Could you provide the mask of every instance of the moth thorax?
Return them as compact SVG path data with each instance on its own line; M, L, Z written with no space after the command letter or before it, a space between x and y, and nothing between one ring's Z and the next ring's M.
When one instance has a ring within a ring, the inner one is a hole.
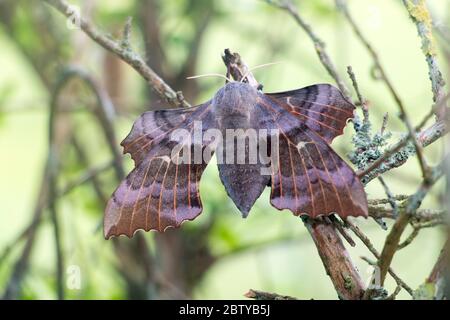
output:
M235 113L224 115L222 115L218 117L219 127L224 130L227 129L246 129L250 128L250 113L237 112Z
M249 85L245 83L231 82L226 85L217 92L213 100L213 103L218 121L223 128L240 128L245 129L250 126L250 122L251 112L256 102L257 96L257 91Z

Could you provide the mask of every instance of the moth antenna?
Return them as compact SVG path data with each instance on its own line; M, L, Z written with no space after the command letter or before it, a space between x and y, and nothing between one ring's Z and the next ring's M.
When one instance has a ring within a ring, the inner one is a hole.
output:
M203 74L194 76L190 76L185 79L195 79L205 77L218 77L223 78L228 81L231 82L233 82L234 81L227 77L222 74L215 73L212 73L208 74Z
M279 62L275 62L267 63L255 66L249 69L242 78L240 82L243 82L249 74L252 71L256 69L262 68L268 66L274 65L282 63L282 61L277 61Z

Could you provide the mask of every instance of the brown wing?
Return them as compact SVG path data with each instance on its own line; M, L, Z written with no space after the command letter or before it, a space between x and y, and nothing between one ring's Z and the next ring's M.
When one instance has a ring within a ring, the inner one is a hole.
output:
M353 216L367 216L368 212L366 195L362 184L354 172L332 149L322 137L317 134L305 124L277 104L277 102L262 95L259 104L261 112L265 113L263 117L267 126L271 129L279 129L279 144L278 159L272 160L271 195L271 204L278 209L289 209L296 215L304 214L313 217L335 213L342 217Z
M288 111L299 119L318 134L329 143L337 136L341 135L348 119L353 118L353 114L355 107L352 103L345 99L341 92L333 86L328 84L318 84L295 90L277 93L272 93L265 95L277 101L280 106Z
M124 154L129 152L137 167L153 149L154 152L154 147L170 134L174 129L187 128L192 126L195 117L204 117L203 111L207 108L207 103L193 108L173 109L144 112L134 123L132 129L128 135L121 143L124 149Z
M171 136L175 129L183 129L192 134L195 121L201 121L205 130L213 121L209 106L211 104L208 103L187 109L167 110L146 112L137 119L130 133L122 143L125 152L129 152L135 162L135 168L121 183L112 196L107 205L104 221L104 234L106 239L123 234L131 237L137 229L164 231L167 227L178 227L184 220L192 220L202 212L202 206L199 193L199 180L207 164L203 159L196 163L193 153L197 147L204 149L207 145L195 146L193 141L187 140L188 145L186 149L175 148L179 145L179 141L174 141ZM190 159L184 163L179 163L175 160L179 157ZM174 155L173 150L178 150Z

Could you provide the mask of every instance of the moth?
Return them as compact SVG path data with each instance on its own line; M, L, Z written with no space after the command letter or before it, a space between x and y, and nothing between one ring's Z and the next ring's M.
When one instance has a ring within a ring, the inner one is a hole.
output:
M219 89L211 100L191 108L150 111L143 113L135 122L130 133L123 141L124 153L130 153L136 166L116 189L107 205L104 220L104 234L107 239L113 236L124 235L131 237L137 229L163 231L170 227L179 227L183 221L195 219L203 210L199 190L199 181L210 159L205 157L198 158L198 154L219 152L216 140L211 138L197 140L187 138L195 129L196 124L201 123L201 134L205 134L212 130L224 134L231 130L257 130L267 132L263 137L246 136L234 139L231 147L222 145L220 151L223 157L251 159L250 141L259 149L264 143L270 145L270 162L260 160L242 163L224 162L218 164L220 178L229 196L245 218L255 202L266 187L271 187L270 202L277 210L288 209L295 215L306 215L312 218L335 213L342 217L368 215L367 198L362 184L353 170L330 146L334 138L342 134L347 121L353 117L355 106L345 98L337 88L328 84L318 84L291 91L275 93L265 93L246 82L229 82ZM173 137L173 132L185 129L186 141L183 148L176 149L181 143ZM249 142L240 150L234 150L239 140ZM275 153L272 147L276 141L277 147ZM185 162L180 162L173 158L183 158Z

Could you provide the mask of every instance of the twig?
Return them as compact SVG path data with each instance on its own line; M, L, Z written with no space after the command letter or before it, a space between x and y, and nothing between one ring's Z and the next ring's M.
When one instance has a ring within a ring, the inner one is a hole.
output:
M397 286L394 291L387 299L388 300L395 300L396 297L400 292L402 288L400 285L397 285Z
M14 265L12 273L3 293L2 299L17 299L20 292L22 280L28 268L32 249L34 245L38 227L45 209L47 203L49 179L49 159L48 155L39 191L39 194L36 202L32 220L31 221L29 227L26 228L26 242L19 258Z
M123 33L121 43L122 47L129 49L131 48L131 40L132 22L133 21L132 17L128 17L128 18L123 29Z
M444 222L444 218L447 212L444 210L423 209L417 210L414 216L415 221L420 223L431 222L443 224ZM383 207L375 206L369 206L369 215L374 218L378 218L397 219L398 214L406 210L406 206L399 206L397 216L392 209L388 209Z
M57 296L59 300L63 300L65 298L64 285L64 259L61 241L62 241L57 209L57 178L59 174L60 164L59 160L60 156L60 143L57 142L56 135L56 125L59 102L59 98L68 80L66 73L62 73L58 79L51 94L50 110L49 117L48 141L49 155L49 178L48 207L50 212L50 216L54 230L54 234L56 257L56 276Z
M333 225L317 221L310 219L304 218L305 225L315 243L323 264L340 298L343 299L360 300L363 295L364 291L364 286L361 278L351 260L349 255Z
M92 185L97 196L102 205L106 205L107 201L107 197L104 193L101 186L98 176L101 172L106 170L112 166L114 166L114 160L101 167L91 169L86 171L84 175L77 181L73 181L74 184L68 186L75 188L81 184L91 180ZM72 137L72 144L74 148L78 158L81 165L85 167L89 167L89 162L88 158L76 136ZM66 191L66 189L62 191Z
M398 244L397 250L400 250L406 247L413 242L413 241L418 235L420 231L420 228L416 227L413 227L413 231L411 233L403 242Z
M289 296L280 295L275 293L271 293L257 290L250 289L247 293L244 294L244 296L251 299L260 300L298 300L297 298Z
M382 126L381 124L380 132L381 136L385 132L387 127L389 118L389 114L386 112L383 117ZM416 131L418 131L417 128Z
M422 45L422 51L425 56L427 62L432 89L433 97L433 101L436 103L445 97L444 89L445 83L438 65L436 54L437 51L435 47L433 35L433 25L431 17L424 0L403 0L403 3L408 12L411 19L416 25L418 34L421 39ZM436 110L436 115L441 119L443 115L440 111L442 110ZM442 107L446 108L446 104Z
M364 124L368 124L369 122L369 114L367 104L360 91L359 86L354 73L351 66L347 66L347 72L352 82L352 84L354 88L358 98L358 102L363 112L363 118Z
M410 156L414 154L414 149L408 147L409 140L409 136L405 136L395 144L385 150L382 156L380 157L363 170L357 172L358 175L365 184L384 173L392 169L399 167L407 161ZM444 119L438 121L428 128L417 133L418 139L422 146L426 147L434 142L448 133L448 121ZM445 102L450 98L450 94L448 94L434 106L432 111L435 110L440 109ZM422 129L426 122L433 114L431 111L414 130L418 131Z
M448 299L449 295L449 252L449 248L450 238L448 238L444 246L439 255L439 256L428 277L423 284L419 286L417 290L416 289L415 299L442 300Z
M347 219L346 224L364 244L374 256L378 259L380 258L380 254L379 253L373 245L368 237L355 225L350 221L348 220ZM413 290L391 269L393 268L389 268L388 271L389 273L396 282L396 283L407 291L412 297L413 293Z
M385 182L383 178L380 176L378 178L380 182L380 183L383 187L387 196L387 199L392 209L393 213L395 217L398 215L398 208L396 200L394 196L391 192L388 186ZM383 230L387 230L387 226L383 219L379 217L376 217L372 216L372 217L376 223L380 225ZM387 114L386 114L383 120L383 124L381 129L380 131L383 135L382 131L383 132L385 125L387 121Z
M380 269L380 281L381 285L383 284L388 270L391 263L394 255L397 250L401 235L409 222L409 215L405 213L401 213L392 228L385 240L384 246L380 257L378 261L378 265Z
M395 168L399 167L405 163L414 152L414 150L405 150L409 142L409 136L405 136L396 143L385 150L384 154L363 170L357 172L357 174L365 184L376 178L382 174ZM446 121L440 120L435 123L426 129L417 134L417 141L424 147L426 147L445 135L449 129Z
M325 44L318 36L309 24L306 23L303 18L299 15L298 11L292 3L291 1L286 1L280 2L276 0L263 0L267 3L273 6L284 10L294 18L294 19L307 34L312 41L314 45L317 54L322 64L330 75L335 81L337 85L342 92L346 98L350 100L350 96L349 91L343 80L338 73L337 70L327 52Z
M57 296L59 300L65 299L64 282L64 258L62 246L61 232L60 228L59 219L56 207L56 196L54 195L54 191L49 191L49 199L53 200L49 205L50 217L53 225L54 231L55 246L56 256L56 276ZM52 189L52 187L49 188Z
M450 240L447 240L447 241L444 245L436 262L430 274L427 279L427 282L437 283L438 282L440 278L445 276L445 272L448 271L448 267L449 251Z
M258 252L269 249L277 246L284 245L286 246L290 244L294 245L307 239L308 235L304 234L297 236L293 237L292 235L288 234L284 234L277 237L275 237L255 243L241 244L235 247L231 250L220 255L221 259L229 256L242 254L244 252L249 252L251 251Z
M61 86L63 86L72 79L77 78L81 80L93 93L97 101L96 105L91 111L95 116L97 121L101 127L108 146L113 157L113 165L117 179L122 179L125 175L122 162L122 155L118 148L118 144L117 139L112 121L115 116L115 110L109 97L104 90L100 89L98 83L84 70L76 66L67 66L61 71L60 78Z
M82 17L78 17L80 28L93 40L107 50L113 53L136 70L145 80L147 80L152 88L173 107L190 107L189 103L184 99L181 92L175 92L170 86L165 83L163 79L148 66L142 57L135 52L131 50L131 48L120 41L115 40L103 33L96 27L88 21ZM71 18L73 14L73 10L71 10L71 5L64 0L43 0L67 17ZM126 23L125 34L129 39L129 23Z
M58 190L58 198L65 196L78 187L92 180L97 176L113 167L113 161L109 161L104 164L97 166L91 168L87 170L77 178L73 180L68 182L65 186ZM40 217L33 216L33 218L30 222L19 234L16 238L10 242L10 244L6 245L3 251L0 255L0 266L9 255L14 247L24 240L26 240L29 236L35 226L40 221ZM38 213L42 213L41 209Z
M334 215L329 215L331 216L324 217L326 221L327 219L331 222L329 223L333 223L336 228L344 239L350 244L350 246L354 247L357 245L356 244L352 238L344 228L342 221L341 221Z
M402 234L410 220L418 208L432 186L437 182L444 172L445 159L442 163L433 170L429 180L424 180L418 190L412 195L408 199L405 206L406 210L401 212L386 239L378 264L380 268L380 277L381 285L383 284L388 270L398 246ZM447 155L446 158L450 156Z
M97 176L113 167L114 161L112 160L101 165L92 167L88 169L84 172L80 176L73 180L68 182L65 186L60 189L58 193L58 197L62 197L68 194L75 189L80 186L86 183L94 180Z
M435 114L439 113L448 114L449 112L448 108L446 106L447 101L450 99L450 95L448 92L444 97L433 106L430 111L422 120L416 127L416 131L420 130L424 127L428 120L432 118Z
M388 201L391 206L392 207L394 216L397 216L398 214L398 206L393 195L385 181L383 177L379 176L378 178L380 183L383 187L387 196Z
M346 0L336 0L337 7L341 10L349 22L357 36L365 46L371 55L375 65L380 74L380 77L388 88L399 108L401 118L406 126L410 137L414 145L424 179L429 179L429 169L423 154L422 146L419 142L416 136L415 131L409 118L406 112L406 109L400 97L394 88L392 83L388 77L380 61L377 53L368 41L363 35L350 13L346 4Z
M369 206L375 206L387 204L390 204L390 201L394 200L397 201L403 201L405 200L410 196L406 195L392 195L392 199L388 199L384 198L380 199L368 199Z
M401 109L404 110L403 103L399 95L394 88L392 83L388 77L381 63L377 53L373 47L365 37L353 18L348 9L347 5L346 0L336 0L336 5L338 9L342 12L348 21L357 37L363 44L366 48L371 56L373 61L376 68L380 72L380 77L386 85L391 94L398 105L401 106Z

